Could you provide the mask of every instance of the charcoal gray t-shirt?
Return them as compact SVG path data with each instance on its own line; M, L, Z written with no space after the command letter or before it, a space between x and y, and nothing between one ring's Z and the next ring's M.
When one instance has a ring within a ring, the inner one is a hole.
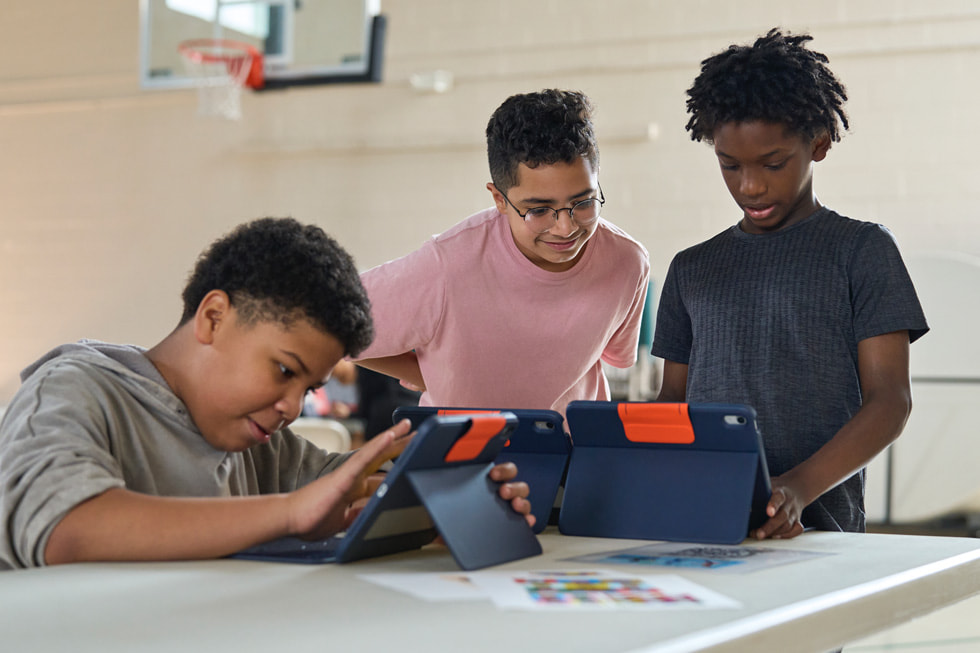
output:
M746 234L736 225L711 239L675 255L663 286L652 352L655 356L688 365L687 402L745 403L756 408L771 474L780 475L808 458L835 435L862 405L858 368L858 341L887 333L907 329L912 342L929 330L915 290L891 233L881 225L852 220L823 207L801 222L768 235ZM803 525L824 530L864 531L864 503L864 470L820 497L803 512Z

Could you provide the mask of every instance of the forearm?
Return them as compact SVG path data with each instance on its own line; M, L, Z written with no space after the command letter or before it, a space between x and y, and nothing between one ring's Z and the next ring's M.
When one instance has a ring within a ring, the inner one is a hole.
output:
M855 415L835 436L808 459L782 475L781 480L796 487L807 505L866 466L901 434L911 409L911 396L907 393L895 393L887 398L869 399Z
M118 488L107 491L73 508L54 528L45 549L45 562L51 564L90 560L164 560L213 558L227 555L246 547L286 535L321 538L334 534L349 524L348 508L356 501L367 497L368 485L366 479L384 463L400 454L411 440L409 420L403 420L355 451L334 471L290 493L240 497L202 498L154 497Z
M149 496L122 489L112 489L75 507L55 527L47 543L44 556L47 564L103 560L157 560L202 559L220 557L255 544L289 534L290 527L285 495L218 498L182 498Z
M379 358L357 360L356 364L363 367L407 382L418 387L425 387L424 380L419 365L417 355L413 352L406 353L394 356Z
M661 389L657 398L657 402L686 403L686 390L688 371L688 365L668 360L664 360L663 381Z
M909 342L907 331L899 331L869 338L858 342L858 365L863 404L856 414L822 447L811 457L782 476L780 480L794 485L808 504L864 467L900 435L911 411L911 395L908 359Z

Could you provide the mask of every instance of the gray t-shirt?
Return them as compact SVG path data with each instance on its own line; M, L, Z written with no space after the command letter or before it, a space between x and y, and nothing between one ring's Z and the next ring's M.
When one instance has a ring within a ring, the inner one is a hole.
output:
M21 373L23 382L0 422L0 521L5 527L0 538L0 569L44 565L44 550L53 527L76 505L115 486L157 496L220 497L286 492L301 487L338 466L346 456L328 453L285 429L273 434L271 441L243 452L226 452L211 448L195 425L182 401L176 397L140 347L84 341L55 349Z
M768 235L746 234L736 225L709 240L679 253L673 260L664 283L652 351L658 357L688 365L687 402L745 403L756 408L771 474L780 475L810 457L856 414L862 403L858 369L858 341L894 331L908 330L912 342L929 329L893 236L881 225L851 220L823 207L797 224ZM864 504L864 470L820 497L803 512L803 525L825 530L863 531L865 527Z

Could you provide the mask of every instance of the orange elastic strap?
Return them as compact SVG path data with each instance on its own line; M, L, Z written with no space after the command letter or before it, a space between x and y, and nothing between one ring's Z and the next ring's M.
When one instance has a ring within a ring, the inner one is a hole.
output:
M506 423L506 419L501 416L474 416L469 430L458 439L445 456L445 462L455 462L471 460L477 457L492 438L499 433Z
M620 403L617 408L627 439L633 442L689 444L694 442L695 436L688 412L688 405L684 403L672 403L638 404Z
M445 415L450 416L454 415L477 414L498 414L502 411L496 410L477 410L455 409L439 409L436 415ZM503 447L506 448L511 445L509 438Z

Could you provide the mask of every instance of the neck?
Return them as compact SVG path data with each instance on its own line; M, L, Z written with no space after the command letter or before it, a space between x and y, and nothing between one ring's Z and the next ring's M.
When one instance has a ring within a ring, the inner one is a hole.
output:
M184 385L181 370L186 368L181 364L186 348L182 342L184 338L187 325L178 328L153 347L148 350L145 355L163 377L167 384L177 397L183 399L182 390Z

